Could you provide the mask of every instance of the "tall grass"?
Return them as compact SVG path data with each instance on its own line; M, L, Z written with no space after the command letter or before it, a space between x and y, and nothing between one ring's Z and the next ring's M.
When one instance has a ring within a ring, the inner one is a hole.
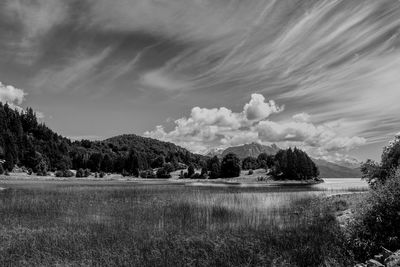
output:
M320 204L314 193L267 191L260 190L253 192L247 190L212 188L193 188L175 185L166 186L161 185L111 186L61 184L57 183L27 188L20 185L14 189L9 189L0 193L0 266L21 265L49 265L154 266L342 266L351 263L350 258L343 246L344 242L331 210Z

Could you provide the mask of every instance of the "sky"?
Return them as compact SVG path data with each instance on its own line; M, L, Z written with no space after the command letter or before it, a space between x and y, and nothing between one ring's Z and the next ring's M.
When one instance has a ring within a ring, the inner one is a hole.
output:
M194 152L205 153L214 149L254 142L265 144L275 143L282 147L298 146L314 156L332 160L345 159L379 159L383 146L400 131L400 48L400 1L391 0L111 0L1 0L0 5L0 101L9 103L16 108L32 107L36 110L41 120L58 133L73 139L101 139L125 133L133 133L176 143Z

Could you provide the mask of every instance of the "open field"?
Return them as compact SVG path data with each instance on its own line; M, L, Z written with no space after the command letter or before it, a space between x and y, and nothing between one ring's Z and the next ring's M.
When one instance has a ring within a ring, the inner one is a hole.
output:
M147 184L115 181L71 181L1 180L0 187L8 188L0 192L0 265L68 265L175 266L293 266L346 265L352 260L344 248L340 229L334 217L335 210L324 204L318 196L326 193L317 188L286 187L282 188L209 188L186 186L182 184L152 182Z

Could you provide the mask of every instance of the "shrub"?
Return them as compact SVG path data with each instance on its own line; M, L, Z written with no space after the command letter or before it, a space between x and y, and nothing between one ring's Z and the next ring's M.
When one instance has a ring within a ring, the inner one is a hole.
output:
M220 162L217 156L214 156L214 157L208 160L207 163L207 168L209 171L209 178L211 179L215 179L219 177L220 177L221 171L221 167Z
M174 171L175 171L175 169L173 165L174 164L169 163L165 163L167 164L164 164L163 168L164 168L166 172L170 173Z
M195 170L193 164L190 164L188 168L188 178L192 178L193 174L194 176Z
M143 178L156 178L156 176L153 171L154 170L148 169L150 170L143 171L140 173L140 177Z
M36 174L39 176L47 176L48 172L48 167L46 161L43 159L41 159L38 164L37 164L35 168L36 170Z
M190 178L195 179L205 179L205 177L199 173L196 173Z
M166 179L171 178L171 176L169 172L167 172L167 170L163 168L160 168L158 169L156 174L157 178L161 178Z
M58 170L57 172L56 170L55 176L58 177L73 177L74 175L74 173L72 171L68 170Z
M102 170L99 174L99 178L104 178L105 176L105 174Z
M124 177L129 176L129 174L124 168L121 173L122 176Z
M4 169L1 163L0 164L0 174L1 176L4 172Z
M256 158L250 156L243 159L242 164L242 169L244 170L257 169L259 165L259 164Z
M357 259L363 261L380 252L382 246L386 248L395 250L400 248L400 171L396 171L398 172L390 178L387 179L385 184L378 184L375 189L370 191L370 193L354 221L349 228L350 239L349 243Z
M236 177L240 176L241 167L240 166L240 161L238 157L234 154L232 153L228 153L223 159L221 165L221 177L227 178Z
M252 175L254 172L251 168L248 173L248 175Z
M90 175L91 174L89 169L84 169L80 168L76 173L76 177L79 178L89 177Z

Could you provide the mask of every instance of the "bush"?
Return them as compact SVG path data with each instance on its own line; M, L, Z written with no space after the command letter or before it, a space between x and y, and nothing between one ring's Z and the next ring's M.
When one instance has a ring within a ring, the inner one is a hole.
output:
M76 177L79 178L83 178L91 176L89 175L91 174L89 169L84 169L80 168L76 173Z
M386 184L381 184L371 191L368 197L363 204L361 209L349 229L350 238L349 243L354 252L357 260L363 261L380 252L382 247L393 250L400 249L400 169L396 174L386 180Z
M193 179L205 179L206 177L200 174L200 173L196 173L190 178Z
M129 176L129 174L124 168L121 173L122 176L125 177Z
M4 172L4 169L1 163L0 164L0 174L1 176Z
M219 177L220 177L221 173L221 167L220 162L217 156L214 156L214 157L208 160L207 163L207 169L209 172L209 178L211 179L215 179Z
M171 178L171 176L169 172L167 172L167 170L163 168L160 168L158 169L156 174L157 178L161 178L166 179Z
M36 170L36 175L39 176L47 176L48 174L48 167L46 161L43 159L42 158L38 164L37 164L35 168Z
M223 159L221 165L221 177L228 178L236 177L240 176L241 167L240 166L240 161L238 157L234 154L232 153L228 153Z
M105 176L105 174L102 170L99 174L99 178L104 178Z
M140 177L143 178L149 178L149 179L153 178L157 178L153 171L154 170L149 169L151 170L142 171L140 174Z
M252 175L254 172L253 170L249 170L248 175Z
M187 171L188 175L188 178L192 178L193 174L194 176L195 170L193 164L190 164L188 168L188 173Z
M245 170L257 169L259 166L259 164L256 158L250 156L243 159L242 164L242 169Z
M175 169L173 165L174 164L169 163L165 163L167 164L164 164L163 168L164 168L166 172L170 173L174 171L175 171Z
M55 176L58 177L73 177L74 175L74 173L72 171L68 170L58 170L57 172L56 170Z

